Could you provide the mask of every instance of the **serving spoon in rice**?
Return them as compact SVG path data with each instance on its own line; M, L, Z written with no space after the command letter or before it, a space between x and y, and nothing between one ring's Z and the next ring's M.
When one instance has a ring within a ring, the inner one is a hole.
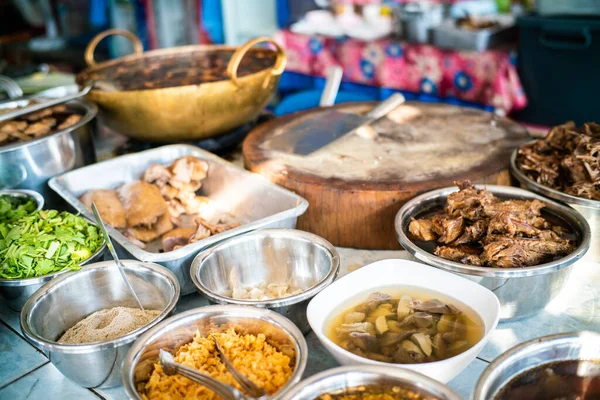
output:
M159 355L159 362L163 370L166 375L173 375L178 374L183 376L210 389L225 400L246 400L257 399L253 397L248 397L234 387L221 382L210 376L204 374L194 369L182 364L175 362L174 358L171 353L160 348ZM269 396L265 395L256 400L268 400Z

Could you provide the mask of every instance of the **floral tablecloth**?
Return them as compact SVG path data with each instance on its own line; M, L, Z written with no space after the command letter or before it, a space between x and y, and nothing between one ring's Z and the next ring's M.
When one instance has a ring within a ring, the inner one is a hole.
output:
M513 55L510 51L493 51L477 52L442 50L433 46L401 42L389 39L367 42L356 40L304 35L284 30L277 33L276 39L286 50L288 57L287 70L313 76L325 76L327 69L335 64L344 67L344 80L393 89L428 94L443 98L452 97L504 110L508 112L525 108L527 101L517 73Z

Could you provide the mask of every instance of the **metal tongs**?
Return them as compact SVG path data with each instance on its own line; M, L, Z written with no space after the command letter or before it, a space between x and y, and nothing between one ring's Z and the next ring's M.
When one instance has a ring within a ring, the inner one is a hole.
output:
M45 101L26 106L27 107L18 108L12 111L0 114L0 123L11 119L15 118L47 108L51 107L85 96L91 89L93 85L88 85L80 91L76 93L55 99L52 99ZM33 96L26 98L16 98L10 100L12 101L16 101L24 99L35 99L37 96Z
M232 363L228 360L214 336L211 336L215 343L216 348L221 360L228 371L245 392L249 393L253 397L248 397L244 394L232 386L228 385L185 365L177 363L169 352L161 349L159 353L159 362L165 374L170 375L180 374L195 382L207 387L226 400L248 400L252 399L263 400L267 400L270 398L265 391L257 386L234 367Z

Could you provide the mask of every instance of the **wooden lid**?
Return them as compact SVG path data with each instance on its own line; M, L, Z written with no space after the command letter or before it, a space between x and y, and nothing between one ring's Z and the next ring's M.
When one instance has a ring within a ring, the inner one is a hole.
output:
M273 136L281 134L291 127L328 109L317 108L281 117L255 128L244 141L243 150L246 168L264 175L315 184L323 184L336 187L341 190L371 190L420 191L452 185L455 180L466 179L476 180L508 168L509 160L512 150L530 139L526 129L507 118L495 117L490 113L474 109L435 103L407 102L370 126L361 129L377 131L375 139L366 139L355 134L346 136L327 147L306 157L292 155L260 148L261 144ZM377 103L372 102L338 104L332 108L342 112L365 113Z

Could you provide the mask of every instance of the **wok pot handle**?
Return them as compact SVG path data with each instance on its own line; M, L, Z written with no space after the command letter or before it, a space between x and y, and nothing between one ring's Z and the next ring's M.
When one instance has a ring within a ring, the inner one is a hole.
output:
M96 48L100 41L109 36L114 35L124 36L132 42L134 49L134 53L138 54L143 52L143 46L139 38L134 34L126 30L120 29L109 29L98 34L90 41L85 50L84 57L87 65L90 67L94 66L96 63L94 59L94 53Z
M277 57L271 73L274 77L282 74L285 68L287 58L284 51L280 45L272 39L267 37L260 37L247 42L236 50L229 62L227 68L227 74L232 83L238 87L241 86L237 75L237 71L240 64L247 51L255 45L264 42L270 43L276 47Z

